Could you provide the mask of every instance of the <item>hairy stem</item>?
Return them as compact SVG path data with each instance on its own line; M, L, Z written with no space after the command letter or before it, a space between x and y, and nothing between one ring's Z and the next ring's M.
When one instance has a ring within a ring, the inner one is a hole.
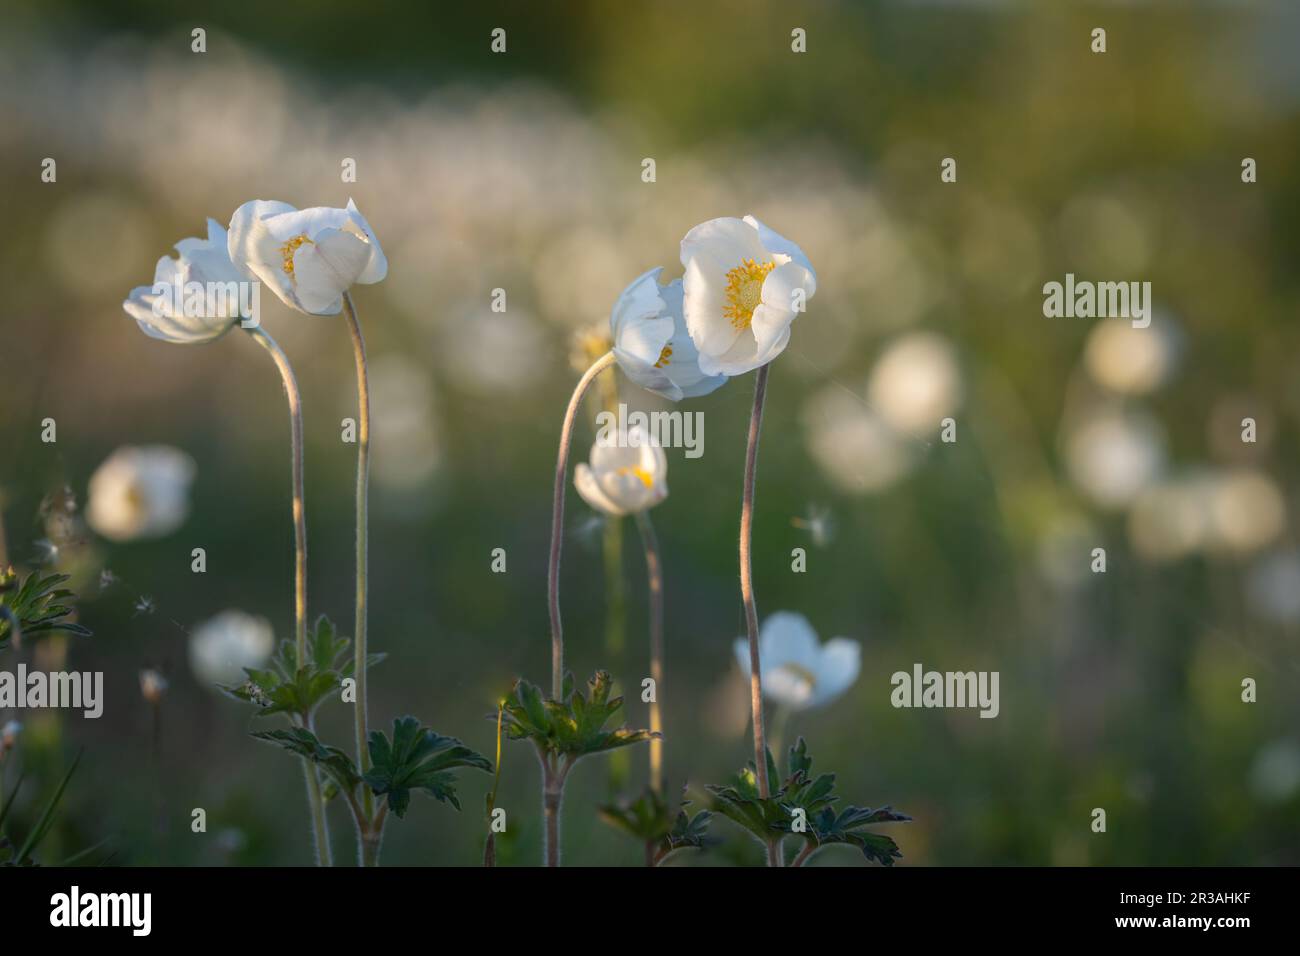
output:
M307 579L306 574L307 550L305 512L304 447L301 396L294 373L287 357L276 341L259 325L247 329L252 338L268 352L281 375L290 414L292 505L295 545L294 579L295 583L295 647L300 665L306 658ZM315 768L309 761L304 760L304 770L315 838L317 863L326 867L333 864L323 801Z
M357 442L355 563L356 571L353 674L356 690L354 709L356 746L358 765L363 775L371 768L367 745L368 727L367 669L368 649L367 633L368 593L368 500L370 421L370 401L365 341L350 293L344 291L343 298L348 328L353 348L356 371L358 402ZM363 788L363 809L368 818L373 812L373 800L369 789Z
M809 841L803 847L793 860L791 864L792 867L802 867L820 847L816 843Z
M644 548L647 571L649 596L650 675L654 683L654 695L650 703L649 717L650 729L653 735L649 742L649 786L655 793L662 793L664 789L662 723L660 697L663 680L663 611L664 605L662 563L656 534L648 512L643 511L636 514L636 520Z
M559 867L561 856L561 832L560 819L568 765L558 763L554 767L546 757L542 755L543 785L543 810L545 827L543 853L544 863L546 867Z
M558 448L552 514L552 528L548 569L548 606L552 639L552 699L559 700L562 695L563 669L563 637L559 601L559 577L567 471L574 421L584 395L599 373L616 362L612 350L596 360L579 381L572 395L565 413Z
M751 704L756 774L760 797L766 800L771 795L767 768L757 611L753 587L752 564L752 529L757 457L769 367L765 364L756 372L754 400L749 428L743 485L739 546L740 579L750 654L751 676ZM781 860L776 843L768 843L768 866L781 866Z

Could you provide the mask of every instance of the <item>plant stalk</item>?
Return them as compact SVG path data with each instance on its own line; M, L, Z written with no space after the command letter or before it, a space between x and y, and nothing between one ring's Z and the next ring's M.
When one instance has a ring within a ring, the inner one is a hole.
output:
M294 580L295 584L295 646L299 665L306 659L307 580L306 575L307 549L305 511L304 449L301 394L289 360L274 338L259 325L246 329L255 341L268 352L280 373L285 391L290 415L291 439L292 512L295 542ZM332 850L330 845L324 804L315 767L304 758L304 771L315 838L317 865L332 866Z
M649 786L656 793L662 794L664 787L662 723L662 710L659 698L662 689L664 648L663 633L663 615L664 603L662 566L657 536L647 511L636 513L636 521L644 548L648 582L649 600L650 675L654 683L654 694L649 705L649 720L652 736L649 742Z
M371 767L367 743L368 731L367 661L368 657L367 623L368 607L368 508L370 417L370 399L366 347L360 324L350 293L345 291L343 297L348 328L353 348L356 371L358 401L357 456L355 503L356 524L355 547L355 566L356 570L353 674L356 684L356 698L354 706L355 736L358 766L364 775ZM368 788L363 788L362 798L364 815L369 819L374 812L372 796ZM362 857L365 857L364 836L362 832Z
M548 569L548 606L552 639L552 698L558 701L562 695L563 671L563 638L559 599L559 578L567 471L573 428L577 411L586 392L601 371L615 363L615 355L611 350L595 361L581 377L571 397L564 416L557 454L552 515L552 528Z
M757 609L754 595L752 569L752 530L757 458L769 368L765 365L757 369L753 405L749 427L743 484L739 547L740 578L750 654L751 678L751 704L756 774L760 798L767 799L771 796L767 767ZM768 865L775 868L782 864L778 846L768 843Z

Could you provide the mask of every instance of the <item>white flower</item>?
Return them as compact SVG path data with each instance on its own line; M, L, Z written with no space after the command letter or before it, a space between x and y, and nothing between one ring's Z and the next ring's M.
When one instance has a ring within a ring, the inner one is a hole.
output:
M180 450L167 446L122 446L98 467L88 483L89 500L86 517L91 527L104 537L117 541L166 535L180 526L188 513L188 493L196 470L193 460Z
M900 432L914 434L938 429L943 418L955 410L961 399L961 376L953 349L946 338L934 332L915 332L906 334L891 342L872 370L868 386L868 396L873 407L888 425Z
M1176 343L1168 322L1154 322L1146 328L1134 328L1129 319L1109 318L1097 323L1089 334L1084 353L1084 364L1091 378L1104 388L1118 395L1143 395L1154 391L1170 377L1176 363Z
M667 460L663 449L653 442L648 432L638 425L619 432L612 441L596 440L589 455L590 465L581 462L575 467L574 484L581 497L593 508L607 515L618 517L643 511L659 503L667 496L668 490L666 482Z
M208 342L225 334L240 318L238 289L227 284L241 282L243 277L231 262L227 248L227 231L214 220L208 219L208 238L184 238L175 245L179 257L162 256L157 263L153 286L134 287L123 304L124 310L136 320L141 330L153 338L175 343L190 344ZM192 282L204 286L205 307L192 309L176 306L186 300L186 289ZM224 306L209 309L206 295L210 282L224 298Z
M266 662L273 650L274 640L272 628L266 619L250 615L238 610L226 610L197 626L189 638L189 655L191 667L198 679L205 684L235 684L245 680L244 668L259 668Z
M762 625L759 641L763 688L766 696L794 710L805 710L823 706L843 694L855 681L860 671L860 643L838 636L821 645L809 621L803 615L791 612L778 612L769 616ZM751 675L749 646L747 638L737 638L733 647L746 679Z
M1163 470L1165 458L1163 430L1156 420L1144 411L1111 407L1091 411L1071 428L1066 437L1064 455L1069 474L1077 486L1100 507L1114 509L1128 505Z
M654 268L636 279L621 293L612 310L610 322L614 353L625 374L638 385L673 401L709 394L727 381L726 375L705 375L700 369L698 352L687 330L683 309L683 289L681 279L662 287L658 281L662 268Z
M228 241L229 255L235 266L269 286L288 306L309 314L338 314L342 308L342 295L354 283L370 284L381 281L387 274L387 260L370 226L350 198L346 208L318 207L300 210L284 202L255 200L238 207L231 220Z
M800 248L750 216L743 218L716 218L694 227L681 242L685 321L699 354L699 366L704 375L739 375L773 361L784 349L789 341L791 323L816 291L816 277L811 264Z

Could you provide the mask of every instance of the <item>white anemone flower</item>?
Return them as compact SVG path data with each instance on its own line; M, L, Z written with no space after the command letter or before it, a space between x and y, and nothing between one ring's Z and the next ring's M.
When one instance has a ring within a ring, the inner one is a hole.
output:
M816 274L800 248L751 216L740 219L727 217L710 220L691 229L681 242L685 322L699 353L699 367L705 375L737 376L773 361L788 345L791 324L816 291Z
M225 334L240 318L240 295L238 285L244 278L231 262L227 246L227 232L218 222L208 218L208 238L185 238L174 244L179 257L162 256L157 263L153 285L133 288L123 303L124 310L136 320L141 330L153 338L180 344L197 344L211 341ZM186 308L187 289L193 282L202 285L204 292L203 307ZM209 289L217 289L225 301L220 304L210 300L207 294Z
M683 311L683 287L680 279L662 287L658 280L663 268L654 268L636 279L621 293L612 310L610 322L614 353L625 374L641 387L674 401L707 395L727 381L726 375L706 375L700 368L698 351L688 332Z
M668 493L666 480L667 458L662 448L655 444L647 431L639 426L633 426L608 439L600 438L593 444L589 457L590 464L581 462L575 467L574 484L581 497L593 508L609 516L619 517L644 511L664 500Z
M266 284L290 307L309 314L332 315L341 312L343 294L355 283L369 284L381 281L387 275L387 260L370 225L350 198L346 208L316 207L300 210L284 202L256 200L241 205L232 216L228 238L229 255L235 266Z
M761 626L759 642L763 691L768 698L793 710L806 710L824 706L844 693L858 679L861 663L861 645L844 637L834 637L822 645L808 620L801 614L783 611L770 615ZM747 638L737 638L733 647L746 679L751 675L749 646Z
M94 530L106 538L117 541L163 536L173 531L183 523L189 511L189 489L197 468L193 460L184 452L168 446L123 446L114 451L91 476L88 487L87 521Z
M261 668L271 655L274 645L273 629L266 619L231 608L196 626L189 639L189 656L191 668L199 680L206 684L235 684L245 680L244 668Z

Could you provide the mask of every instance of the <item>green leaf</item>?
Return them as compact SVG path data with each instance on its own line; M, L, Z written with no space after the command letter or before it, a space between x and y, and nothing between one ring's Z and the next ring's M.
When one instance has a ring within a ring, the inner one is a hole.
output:
M39 819L13 857L14 863L21 865L30 860L32 853L49 832L53 825L54 814L70 780L79 765L83 752L79 751L61 780Z
M15 624L20 637L33 638L57 632L69 633L79 636L89 636L92 632L79 624L66 620L75 610L68 601L76 596L72 591L61 586L70 579L70 575L54 573L44 576L38 571L33 571L18 585L16 572L0 568L0 645L7 643L14 635Z
M450 803L459 811L460 804L455 791L456 775L450 771L456 768L465 767L491 772L492 762L453 738L442 736L421 725L417 718L409 716L393 720L393 732L391 741L381 731L370 732L368 743L372 767L364 776L365 783L379 796L387 795L389 809L400 818L404 816L409 804L410 790L422 790L441 801Z
M322 743L311 730L301 727L292 727L287 729L253 732L250 736L276 745L315 762L330 779L334 781L343 793L353 794L361 778L350 756L338 748Z
M862 829L873 824L910 821L910 817L887 807L873 809L850 806L837 814L833 806L837 801L834 774L811 775L813 762L804 739L800 738L788 752L786 777L780 778L770 751L766 754L771 792L767 800L760 797L752 763L727 785L705 787L713 798L713 808L748 832L765 845L784 834L792 834L819 848L824 845L845 844L858 848L868 860L889 866L902 855L897 845L890 837ZM803 812L806 829L795 834L794 825L797 809Z
M218 685L221 691L232 698L256 705L259 709L257 716L269 716L281 713L300 718L302 723L308 723L318 707L342 686L342 681L353 674L352 640L338 635L328 617L321 615L308 636L305 662L299 662L295 642L283 640L272 662L274 669L246 669L247 681L237 685ZM384 654L368 655L368 667L383 660Z
M607 726L624 705L621 697L611 698L612 681L608 673L599 670L588 682L586 694L574 689L571 673L564 681L565 695L562 700L543 699L540 688L524 680L517 681L513 693L504 703L504 730L512 740L530 740L543 752L576 760L585 756L649 740L653 735L649 730L637 730L624 726L612 728Z
M685 809L690 803L683 797L675 818L663 795L647 787L635 800L625 800L599 807L597 812L603 821L635 838L643 844L651 845L651 862L656 865L676 851L688 848L706 848L708 827L712 816L711 811L703 810L691 815Z

